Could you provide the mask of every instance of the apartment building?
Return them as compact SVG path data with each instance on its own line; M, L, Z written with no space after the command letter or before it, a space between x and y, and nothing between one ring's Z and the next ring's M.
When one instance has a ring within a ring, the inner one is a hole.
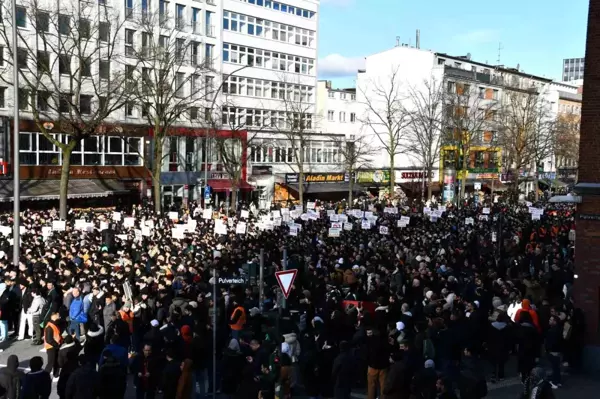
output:
M76 2L40 4L47 30L56 29L55 37L67 31L90 31L89 38L110 45L116 55L110 61L84 65L86 79L100 82L117 71L143 85L154 70L135 58L153 46L172 51L179 63L172 80L177 89L173 102L185 98L189 108L176 122L163 143L164 160L160 180L165 205L201 199L203 184L211 185L214 200L222 200L230 194L229 176L214 142L209 136L231 135L238 143L241 155L250 162L243 162L243 180L238 188L250 198L254 193L265 207L273 200L276 181L285 182L285 175L294 172L288 155L275 157L286 152L285 128L290 101L302 108L302 124L317 134L315 117L317 52L318 0L178 0L174 1L156 0L101 0L86 19L82 18ZM131 101L112 113L104 122L102 132L84 140L71 157L72 178L83 176L90 179L113 176L119 183L131 178L129 185L143 195L150 195L151 180L148 173L156 140L147 122L149 103ZM61 150L47 140L32 121L34 107L42 107L44 100L24 92L19 103L22 123L21 148L22 176L27 179L57 179L62 163ZM31 13L30 3L18 1L17 22L21 38L26 37L35 49L36 33L40 20ZM306 170L317 171L329 168L333 163L313 154L333 145L315 136L306 152ZM11 69L4 68L0 82L0 113L9 124L12 104ZM60 54L44 54L43 58L57 70L51 71L58 82L80 66L73 58L66 62ZM101 105L102 98L95 98L83 84L80 99L83 119ZM118 34L110 37L110 21L125 21ZM6 44L0 44L0 67L4 66L9 53ZM160 24L150 30L141 26L158 17ZM55 138L62 143L69 139L56 127ZM33 53L27 62L36 64L40 60ZM7 4L3 4L2 15L10 15ZM11 160L7 145L3 159ZM131 139L123 140L122 135L132 135ZM10 130L5 128L7 144ZM209 129L206 122L213 121Z

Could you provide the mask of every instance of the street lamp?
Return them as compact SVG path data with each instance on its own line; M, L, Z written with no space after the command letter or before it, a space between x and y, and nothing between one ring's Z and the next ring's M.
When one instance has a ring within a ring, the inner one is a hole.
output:
M18 44L17 30L16 11L17 11L16 0L11 0L13 17L12 25L13 57L13 88L14 92L13 97L14 116L13 125L13 164L14 168L13 177L13 202L14 206L13 213L13 265L17 268L20 258L20 163L19 152L20 146L19 141L19 88L17 52Z

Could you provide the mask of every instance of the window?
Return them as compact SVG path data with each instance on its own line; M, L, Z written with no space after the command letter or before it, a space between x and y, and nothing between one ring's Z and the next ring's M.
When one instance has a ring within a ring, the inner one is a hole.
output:
M49 32L49 13L41 11L38 11L36 17L36 30L42 32Z
M102 79L109 79L110 73L110 62L108 61L101 61L103 60L99 61L99 77Z
M59 33L62 35L69 35L70 31L70 16L66 15L59 15L59 22L58 20L59 28Z
M38 50L37 55L37 68L38 74L48 74L51 72L50 69L50 60L49 55L47 52L41 51Z
M350 121L351 123L355 123L356 121L356 117L355 113L351 113L350 116Z
M61 93L59 96L59 111L62 113L68 113L70 109L71 95L66 93Z
M483 87L479 87L478 98L483 99L485 98L485 88Z
M342 100L346 100L346 93L340 93L341 98Z
M339 115L339 121L343 123L346 121L345 114L345 112L340 112Z
M179 98L183 98L185 94L185 86L184 88L185 81L185 77L184 73L182 73L178 72L177 74L176 72L175 87L175 97Z
M441 58L438 58L438 65L444 65L446 60Z
M175 44L175 53L176 61L180 63L184 61L185 57L185 39L179 38L177 38Z
M92 96L88 95L80 95L79 101L80 113L83 115L87 115L91 114L91 112Z
M499 100L499 91L498 89L494 89L493 92L492 98L495 100Z
M355 94L351 94L351 100L356 100L356 95Z
M461 68L462 64L461 62L454 62L454 67L459 68Z
M30 99L30 93L28 90L20 89L18 90L19 102L19 110L21 110L25 111L29 109Z
M44 91L38 91L37 96L37 107L39 111L43 111L44 112L49 111L49 107L50 103L51 93Z
M192 120L197 120L199 116L198 107L191 107L189 110L189 119Z
M331 98L335 98L335 93L333 91L329 91L328 93L328 97Z
M79 37L82 39L86 40L90 38L91 24L89 20L85 19L80 19L79 22Z
M125 0L125 16L128 20L129 19L133 18L133 0Z
M125 32L125 55L128 56L133 56L134 54L134 46L133 48L134 41L134 37L135 31L130 29L126 29Z
M0 46L0 67L4 66L4 47L2 46Z
M17 27L24 28L26 28L27 24L27 12L26 8L21 6L17 6L16 9L16 17L15 15L16 23Z
M177 29L181 30L185 28L185 6L180 4L176 4L176 25Z
M0 87L0 108L5 108L6 106L6 87Z
M81 67L80 65L81 71L81 75L84 77L90 77L92 76L91 69L91 60L88 58L86 58L81 60Z
M329 112L328 110L328 121L333 121L334 119L334 111L330 110Z
M26 49L22 48L18 48L17 51L17 64L20 70L21 69L27 69L28 67L28 53Z
M70 56L69 56L62 54L60 55L59 56L59 73L62 75L69 75L71 72L71 61Z
M125 113L127 117L134 117L134 113L135 105L133 102L127 102L125 105Z
M447 93L452 94L456 93L456 86L455 82L453 82L449 81L448 83L447 81Z
M193 8L192 11L192 24L193 32L198 34L201 33L201 18L200 16L201 10L197 8Z
M99 40L102 42L109 42L110 32L110 24L107 22L99 22L98 32Z

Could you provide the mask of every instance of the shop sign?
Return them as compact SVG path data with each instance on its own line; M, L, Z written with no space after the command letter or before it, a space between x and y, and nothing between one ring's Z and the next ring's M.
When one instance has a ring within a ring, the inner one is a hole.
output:
M412 171L414 172L401 172L400 174L400 178L403 179L419 179L428 178L434 175L430 172L416 171Z
M304 176L304 183L329 183L348 182L348 176L344 173L305 173ZM286 174L286 184L297 184L299 180L299 174Z
M378 170L374 171L359 171L357 174L357 183L367 183L384 184L389 183L390 179L390 174L389 170Z
M228 173L224 172L211 172L209 175L209 179L216 180L228 180L230 179L230 175Z
M538 179L555 180L556 178L556 172L544 172L538 174Z
M262 165L252 166L252 167L252 175L257 176L268 175L272 175L273 171L273 170L272 166Z

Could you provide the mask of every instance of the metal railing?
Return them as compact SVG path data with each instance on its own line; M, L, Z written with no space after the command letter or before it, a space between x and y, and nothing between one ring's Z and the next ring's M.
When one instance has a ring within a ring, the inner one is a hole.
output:
M210 26L206 26L206 36L213 38L217 37L216 36L216 31L215 26L211 25Z

